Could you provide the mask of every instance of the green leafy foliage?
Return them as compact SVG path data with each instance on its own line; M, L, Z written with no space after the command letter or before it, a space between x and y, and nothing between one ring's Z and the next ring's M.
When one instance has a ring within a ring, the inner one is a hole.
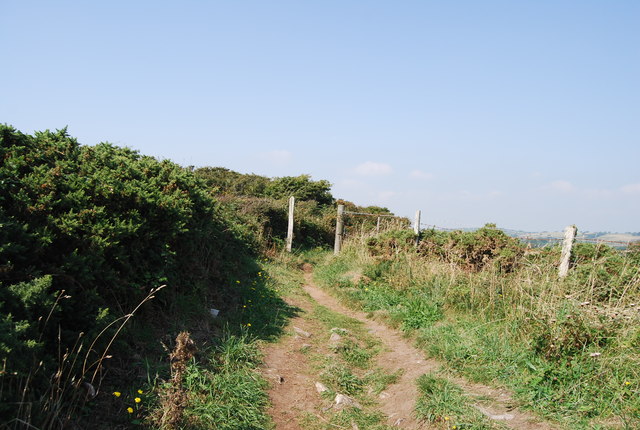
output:
M286 199L292 196L299 200L305 201L310 200L316 201L321 206L327 206L333 204L334 199L330 192L331 184L325 180L313 181L309 175L302 175L295 177L282 177L273 179L267 186L265 191L266 195L276 199Z
M171 162L141 155L136 151L103 143L92 147L79 145L65 130L39 132L29 136L5 125L0 125L0 326L0 363L7 362L2 378L1 403L6 405L25 380L32 389L25 401L38 400L48 380L61 364L59 351L79 351L83 343L87 359L80 358L65 374L71 380L82 381L82 371L101 355L115 329L106 327L114 320L107 309L117 309L119 314L128 312L144 299L151 287L168 284L154 301L155 311L170 312L178 296L198 294L201 300L215 299L219 302L230 293L219 287L236 270L234 261L249 252L239 227L223 213L202 182L191 171ZM38 367L38 375L27 378L27 373Z
M435 256L446 261L454 263L473 271L478 271L491 263L502 272L512 272L524 254L525 246L517 239L510 237L496 228L495 224L488 224L473 232L454 231L450 232L441 232L433 230L424 231L420 244L419 253Z

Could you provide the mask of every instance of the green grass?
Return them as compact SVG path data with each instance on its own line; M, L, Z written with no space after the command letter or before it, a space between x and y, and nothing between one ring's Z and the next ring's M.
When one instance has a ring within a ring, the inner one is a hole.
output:
M613 302L612 295L603 293L604 284L598 284L589 297L590 279L599 280L606 266L589 268L589 264L600 264L594 260L584 260L566 281L558 282L554 263L536 254L514 272L501 273L491 265L476 273L434 260L403 252L391 257L371 257L359 244L351 243L340 256L326 258L315 272L316 280L330 288L350 307L374 313L388 323L414 336L429 355L439 358L450 368L477 382L509 387L523 406L570 428L640 428L640 357L637 353L640 342L640 329L637 323L637 310L626 303L640 300L637 282L617 280L611 287L622 299Z
M199 319L191 320L192 326L196 328L192 333L199 351L189 364L184 375L183 386L186 397L184 412L180 425L180 429L268 429L274 427L266 412L268 404L267 383L256 370L262 360L260 345L264 342L276 341L281 337L291 317L298 314L299 310L288 305L281 297L287 294L293 294L300 284L300 276L296 268L278 260L262 259L253 265L242 264L250 269L227 281L227 287L234 292L223 305L217 318L200 313ZM144 390L150 392L148 412L134 414L152 426L158 426L158 417L163 414L160 398L171 390L167 365L159 366L150 361L148 368L155 376L147 375L148 384ZM191 303L202 309L202 303Z
M268 397L266 393L267 383L255 372L255 368L262 359L254 339L247 335L241 336L228 335L209 354L209 365L193 362L188 367L183 386L189 394L189 401L185 413L187 425L185 427L191 429L209 429L213 428L222 430L257 429L271 428L270 419L265 415L264 410L268 404Z
M504 427L492 421L472 406L469 398L465 396L460 388L447 379L425 374L420 377L417 382L419 393L419 397L416 403L416 412L419 418L438 426L439 428L469 430L500 429Z

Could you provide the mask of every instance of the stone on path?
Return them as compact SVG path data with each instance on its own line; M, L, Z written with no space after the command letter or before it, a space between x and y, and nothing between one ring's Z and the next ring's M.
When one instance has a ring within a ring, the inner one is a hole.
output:
M294 326L293 328L296 334L302 337L309 338L312 336L311 333L308 332L298 327Z
M348 406L353 407L359 409L363 408L362 407L359 403L352 398L342 394L338 393L335 398L335 401L336 405L341 406Z
M316 382L315 385L316 389L318 393L323 393L327 391L328 391L328 389L325 385L320 382Z

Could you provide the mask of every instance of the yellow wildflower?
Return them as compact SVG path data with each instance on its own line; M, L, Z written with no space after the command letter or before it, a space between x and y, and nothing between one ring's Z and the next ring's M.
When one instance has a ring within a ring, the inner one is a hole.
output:
M142 389L138 389L137 391L139 394L143 394L144 393Z
M247 323L247 327L251 327L251 323Z
M128 413L131 414L135 411L133 409L132 407L128 407L127 410Z
M121 396L121 392L116 391L114 393L113 391L113 395L116 397L120 397Z
M137 397L133 400L137 403L140 403L141 402L141 398L139 397Z

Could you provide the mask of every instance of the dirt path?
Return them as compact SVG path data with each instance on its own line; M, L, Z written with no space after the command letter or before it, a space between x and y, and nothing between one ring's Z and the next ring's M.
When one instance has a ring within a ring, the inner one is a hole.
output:
M298 420L303 412L316 413L321 407L321 400L314 387L315 380L310 370L306 355L302 352L304 348L312 348L304 335L295 334L286 338L281 342L269 345L264 349L265 356L263 374L270 380L271 388L269 392L271 406L268 412L276 424L277 430L300 430ZM317 333L318 329L313 322L303 316L298 316L291 320L290 327L299 329L303 333ZM287 299L288 303L303 310L303 315L309 312L310 304L302 301Z
M367 317L365 313L346 308L336 299L313 284L310 271L306 272L303 290L317 303L339 313L361 321L370 333L382 342L385 350L377 356L377 365L391 373L402 372L398 382L389 386L380 396L380 409L388 418L388 425L405 429L428 429L432 427L426 423L417 421L413 412L418 393L415 381L423 374L435 372L442 366L438 361L425 358L424 353L412 345L410 341L402 337L397 331ZM321 406L320 398L314 388L314 381L308 374L308 364L300 350L305 338L298 336L276 345L271 345L266 352L267 374L287 375L284 383L275 382L270 393L273 406L271 412L278 429L300 429L295 418L301 411L307 411L320 417L317 412ZM469 382L459 377L450 379L459 386L471 397L480 397L486 400L476 402L475 407L489 418L500 422L509 428L527 430L551 430L555 427L526 412L517 409L511 395L507 391ZM292 324L310 333L314 332L313 322L302 317L295 318ZM294 303L305 311L309 311L311 303Z

